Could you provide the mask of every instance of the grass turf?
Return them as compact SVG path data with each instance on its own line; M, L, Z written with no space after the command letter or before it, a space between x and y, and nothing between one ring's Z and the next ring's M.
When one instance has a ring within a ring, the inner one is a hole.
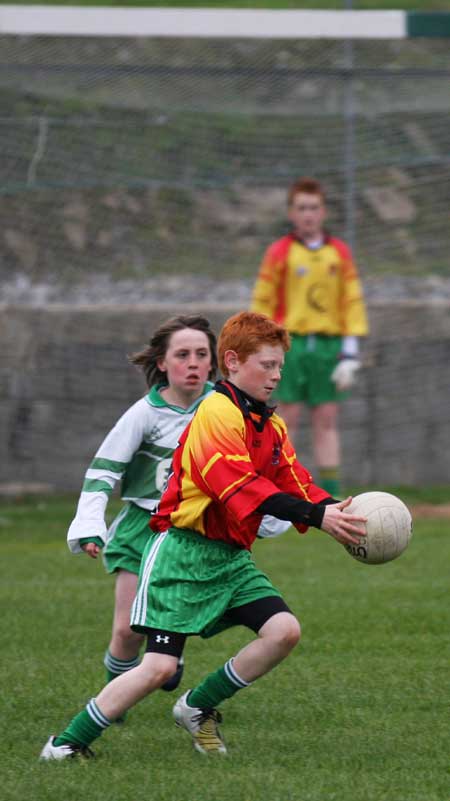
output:
M303 625L302 643L281 666L224 705L223 731L230 751L227 759L206 759L193 751L188 736L173 725L170 709L177 696L159 692L133 709L124 727L115 726L93 745L98 758L90 762L40 763L37 755L50 733L56 733L104 683L102 659L109 636L113 598L111 578L105 575L101 563L70 555L63 539L74 508L74 499L30 500L0 503L1 583L4 636L0 671L3 689L3 733L0 744L2 801L139 801L153 798L164 801L447 801L449 797L447 697L449 626L447 595L450 548L450 522L434 520L416 521L412 543L398 561L370 568L353 560L324 534L314 531L302 539L293 531L276 541L256 542L255 559L277 584ZM234 629L208 642L193 639L186 646L186 669L181 692L194 684L205 672L215 668L249 639L245 632Z

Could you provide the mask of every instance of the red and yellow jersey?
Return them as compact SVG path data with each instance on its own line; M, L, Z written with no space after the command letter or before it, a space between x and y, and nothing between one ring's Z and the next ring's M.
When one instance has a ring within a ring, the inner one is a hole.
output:
M172 472L156 513L149 524L154 531L163 531L171 527L193 529L211 539L219 539L249 550L255 538L263 516L255 511L265 499L279 492L289 493L301 499L316 503L329 497L328 493L313 484L311 475L297 460L294 450L288 438L284 421L264 404L253 402L228 382L218 382L215 391L201 403L192 421L183 434L173 458ZM298 530L304 532L308 528L298 523Z
M364 336L369 332L360 279L349 248L342 240L327 236L322 246L315 249L309 248L292 233L271 244L265 253L254 288L251 306L252 311L263 313L286 327L289 332L303 335L312 333L325 335Z

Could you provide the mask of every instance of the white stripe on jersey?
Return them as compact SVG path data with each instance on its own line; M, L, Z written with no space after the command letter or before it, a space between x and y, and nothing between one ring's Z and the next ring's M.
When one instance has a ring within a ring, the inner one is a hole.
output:
M162 456L161 455L157 455L146 450L138 450L135 455L141 455L153 460L158 461L162 461L162 460L167 458L167 456L166 455Z
M89 468L86 472L85 479L96 479L105 480L112 487L114 487L116 481L121 478L122 474L104 469L99 469Z

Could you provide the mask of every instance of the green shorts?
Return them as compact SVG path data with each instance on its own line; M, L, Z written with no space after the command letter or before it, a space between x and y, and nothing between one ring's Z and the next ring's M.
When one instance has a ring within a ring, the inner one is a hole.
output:
M150 628L209 637L233 625L224 618L226 611L259 599L272 596L281 597L266 575L257 569L250 552L221 541L208 539L193 530L172 528L167 532L151 535L142 560L138 589L131 613L130 625L133 630L143 632Z
M120 569L139 574L142 555L152 533L149 527L150 512L137 506L133 503L128 503L120 512L114 520L108 530L107 542L103 552L103 559L107 572L113 573Z
M341 350L342 336L302 335L291 334L291 348L286 354L281 380L274 395L274 399L283 403L295 403L302 402L313 407L324 403L340 401L347 396L348 392L339 392L331 379L331 375L337 363Z

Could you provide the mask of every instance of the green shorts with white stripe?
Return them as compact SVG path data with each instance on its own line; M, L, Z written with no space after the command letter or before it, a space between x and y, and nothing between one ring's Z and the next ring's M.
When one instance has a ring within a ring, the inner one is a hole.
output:
M172 528L167 532L151 535L142 559L138 590L132 609L130 625L133 630L145 633L146 629L153 628L189 634L199 634L204 637L211 636L233 624L224 621L224 615L229 610L262 598L273 596L281 597L266 575L257 568L249 551L238 548L225 542L209 539L192 530Z
M149 527L150 512L137 506L133 503L128 503L118 514L108 530L107 542L103 552L103 559L107 572L113 573L120 569L126 570L132 573L139 574L142 555L152 533Z

